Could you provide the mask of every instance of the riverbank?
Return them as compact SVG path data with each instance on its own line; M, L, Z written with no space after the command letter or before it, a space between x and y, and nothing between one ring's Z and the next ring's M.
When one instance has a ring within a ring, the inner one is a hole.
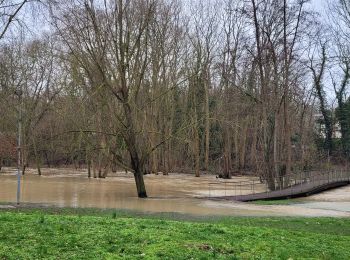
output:
M26 208L0 209L0 259L15 259L22 258L27 259L48 257L66 259L70 258L79 259L127 258L164 259L216 258L227 259L292 259L305 258L328 259L350 259L350 253L348 247L350 240L350 219L346 218L272 218L250 217L199 217L186 215L166 214L148 214L126 211L91 209L45 208Z

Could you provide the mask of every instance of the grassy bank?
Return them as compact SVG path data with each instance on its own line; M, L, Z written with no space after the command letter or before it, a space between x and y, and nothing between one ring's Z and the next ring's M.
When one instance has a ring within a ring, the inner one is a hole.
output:
M127 258L166 259L208 259L212 258L233 259L294 259L303 258L326 259L350 259L350 219L320 218L200 218L178 215L148 215L116 211L60 209L28 209L0 210L0 259L37 258L49 257L55 259Z
M280 200L259 200L250 202L250 203L258 205L290 205L299 203L303 203L303 201L299 199L284 199Z

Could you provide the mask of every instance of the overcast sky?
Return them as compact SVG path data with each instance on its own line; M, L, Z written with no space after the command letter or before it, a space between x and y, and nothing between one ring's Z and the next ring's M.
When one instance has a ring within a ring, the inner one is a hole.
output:
M322 5L323 7L326 3L326 0L311 0L312 5L316 7L314 8L322 8Z
M323 14L325 11L327 4L327 0L311 0L311 5L314 10L315 11L320 12L318 13Z

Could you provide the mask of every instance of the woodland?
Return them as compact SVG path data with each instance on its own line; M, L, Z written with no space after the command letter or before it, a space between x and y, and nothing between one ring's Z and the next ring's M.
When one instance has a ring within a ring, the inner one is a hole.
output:
M249 174L259 176L274 190L274 178L289 175L297 171L306 171L335 166L347 166L350 158L350 107L349 90L350 68L350 2L346 0L324 1L324 11L316 11L313 7L320 1L298 0L208 0L203 1L169 0L86 0L64 1L34 0L0 0L0 166L17 166L17 159L24 175L27 167L36 168L40 176L42 167L67 167L86 168L88 177L103 178L116 171L127 171L134 175L138 197L147 197L144 174L170 174L174 172L189 173L199 177L203 174L215 174L224 179L237 174Z

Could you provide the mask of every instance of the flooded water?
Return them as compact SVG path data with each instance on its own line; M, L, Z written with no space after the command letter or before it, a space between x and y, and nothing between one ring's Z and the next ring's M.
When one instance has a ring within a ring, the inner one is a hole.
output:
M302 204L295 204L299 206L312 209L323 209L336 211L343 212L350 212L350 185L343 187L328 191L308 197L301 199Z
M350 187L343 188L340 195L329 195L327 203L331 203L333 207L322 207L314 203L322 203L324 199L319 197L320 201L312 197L307 201L293 205L274 206L256 205L249 203L213 201L203 197L222 195L245 194L251 192L250 187L243 187L238 191L226 186L213 176L203 176L197 179L191 175L179 174L172 174L168 176L158 175L148 175L144 177L149 198L145 199L137 198L134 180L131 174L119 173L105 179L89 179L84 171L80 171L64 169L43 169L43 176L38 176L31 170L22 178L21 193L21 201L25 203L38 203L51 206L66 207L82 207L126 209L147 212L173 212L197 215L225 215L248 216L350 216L349 206L350 202ZM16 202L16 177L13 169L8 169L0 174L0 202ZM339 207L334 206L334 201L330 200L332 196L344 198L338 203L347 203L343 210ZM233 177L233 182L250 180L246 177ZM256 190L264 188L257 185Z

